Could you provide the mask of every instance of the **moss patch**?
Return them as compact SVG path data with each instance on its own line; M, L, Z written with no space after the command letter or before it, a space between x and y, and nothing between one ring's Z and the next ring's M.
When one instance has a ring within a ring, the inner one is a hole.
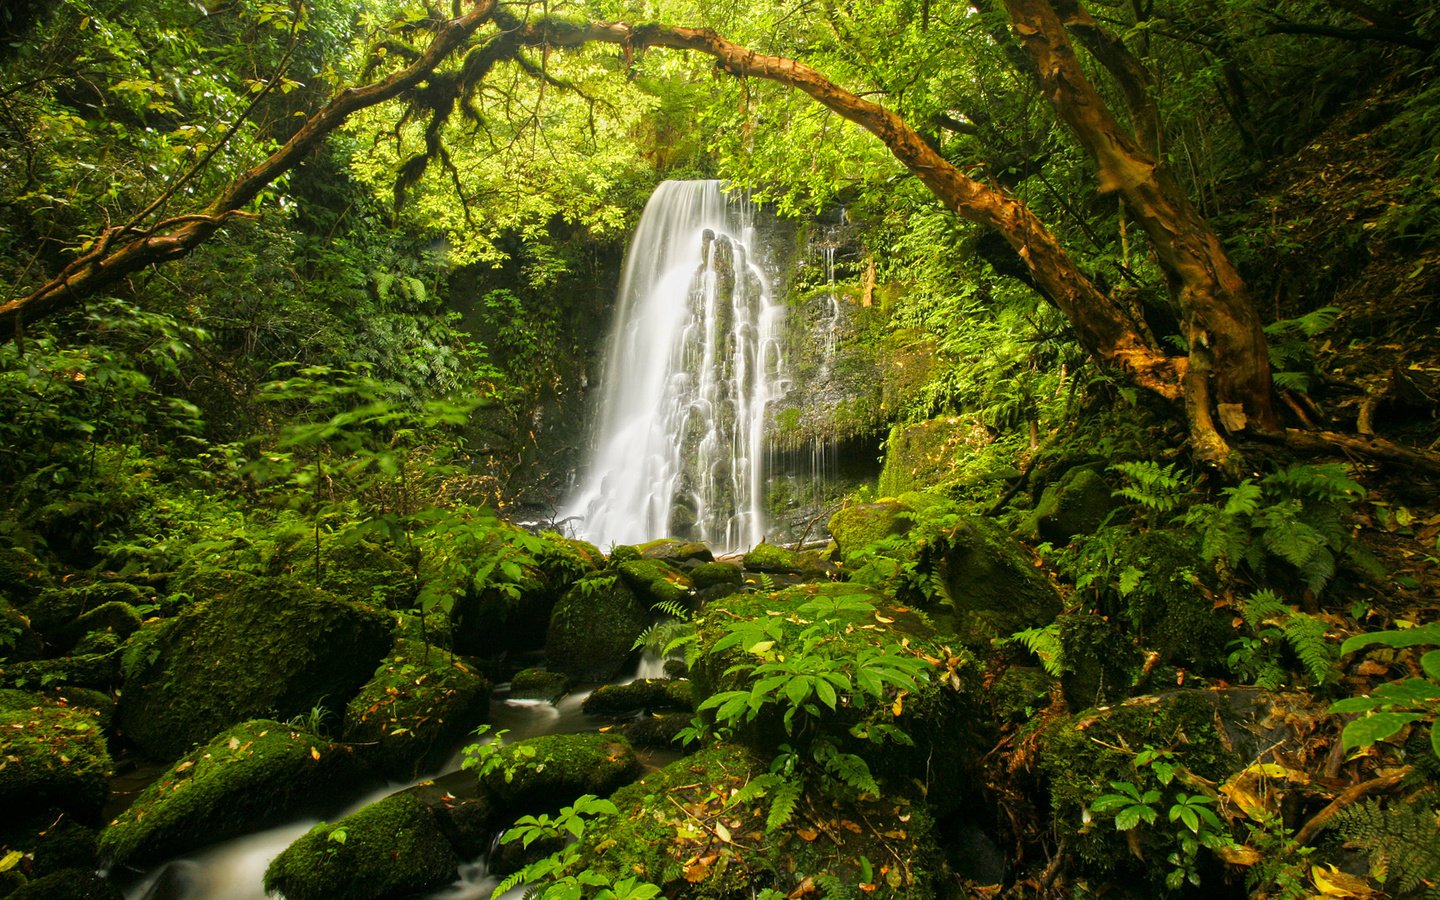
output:
M794 551L777 545L761 543L744 555L742 560L744 569L753 572L780 574L791 574L809 578L824 578L827 574L827 567L820 554L812 551Z
M505 745L500 752L500 766L482 779L483 786L507 808L522 811L536 811L559 808L583 794L608 795L640 775L640 765L628 741L621 737L603 734L558 734L540 736Z
M0 690L0 808L12 811L43 809L52 806L72 812L83 820L94 819L106 798L113 766L97 716L87 710L61 707L22 691Z
M649 614L632 589L618 576L589 576L576 583L556 605L551 619L545 648L549 670L563 673L579 681L603 682L613 678L629 659L634 640L648 624Z
M376 744L367 754L370 762L389 777L407 781L426 767L438 765L460 737L486 718L491 685L461 658L453 657L449 652L401 637L374 675L345 708L343 734L345 741Z
M412 794L402 792L368 806L336 823L317 825L275 858L265 873L265 891L282 893L289 900L331 900L342 897L352 900L372 900L434 890L456 879L458 860L427 804Z
M117 711L118 724L148 754L171 759L229 726L257 716L294 717L322 704L335 709L348 702L369 678L390 647L390 617L374 609L338 599L322 591L287 579L274 578L249 581L228 596L191 608L148 635L143 630L126 653L126 687Z
M848 506L835 513L828 522L828 529L834 540L842 557L859 549L893 535L904 534L912 523L911 512L897 500L885 500L880 502Z
M688 574L697 591L702 591L709 588L721 585L731 585L738 586L743 584L744 577L742 569L738 566L729 563L712 562L700 564L689 570Z
M272 720L253 720L227 730L168 769L101 833L101 852L114 863L143 866L275 823L306 803L355 781L364 773L353 750Z
M640 559L620 562L616 567L626 584L631 587L642 602L648 605L659 603L685 604L693 594L693 584L690 578L672 565L659 559Z
M539 668L527 668L515 674L512 678L509 695L511 699L527 699L554 702L570 690L570 678L562 673L554 672Z
M585 698L582 707L584 714L602 716L620 716L644 710L692 710L694 705L692 686L688 681L667 679L639 679L630 683L602 685Z

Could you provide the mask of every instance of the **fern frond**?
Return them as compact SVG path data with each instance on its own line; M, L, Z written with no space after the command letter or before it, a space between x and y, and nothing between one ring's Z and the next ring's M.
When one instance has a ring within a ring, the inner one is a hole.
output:
M1019 642L1039 659L1043 670L1053 677L1059 677L1062 670L1062 645L1059 632L1059 623L1052 623L1046 626L1028 629L1012 634L1011 639Z
M1320 620L1303 613L1295 613L1281 626L1287 641L1305 666L1308 673L1316 685L1323 685L1332 679L1334 659L1332 646L1325 641L1326 625Z
M690 610L681 603L675 600L662 600L652 605L652 610L658 612L674 617L674 618L688 621L691 617Z
M781 780L774 788L771 794L771 802L766 822L767 831L773 831L783 827L791 821L803 789L803 783L798 780Z
M1407 896L1440 882L1440 822L1432 795L1430 803L1420 799L1384 805L1377 799L1368 799L1342 810L1336 818L1337 828L1348 844L1357 846L1370 855L1372 869L1387 873L1384 886L1393 896Z
M1108 468L1123 475L1131 484L1114 491L1115 495L1123 497L1149 509L1161 512L1172 511L1180 505L1182 496L1188 491L1188 486L1178 472L1175 463L1163 467L1152 461L1135 461L1114 464Z

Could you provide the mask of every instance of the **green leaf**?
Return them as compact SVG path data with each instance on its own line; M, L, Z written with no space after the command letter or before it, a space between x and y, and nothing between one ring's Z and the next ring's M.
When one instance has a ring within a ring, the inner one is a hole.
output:
M1421 659L1421 665L1424 672L1432 679L1436 681L1440 681L1440 650L1433 650L1424 654Z
M1391 737L1407 725L1421 719L1422 715L1418 713L1390 712L1379 712L1353 721L1347 724L1342 732L1342 747L1347 752L1358 747L1368 746L1376 742Z

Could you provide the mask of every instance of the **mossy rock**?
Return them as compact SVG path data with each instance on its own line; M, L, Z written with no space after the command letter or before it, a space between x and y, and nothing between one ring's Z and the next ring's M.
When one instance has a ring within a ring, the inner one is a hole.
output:
M0 667L0 687L40 690L45 687L70 686L107 690L114 686L120 679L122 651L117 649L109 652L68 656L11 663Z
M953 615L952 628L968 646L988 647L992 641L1026 629L1049 624L1063 608L1057 590L1035 566L1030 555L1002 526L987 517L959 515L940 537L922 549L921 569L931 569L944 580Z
M450 616L437 606L423 615L413 612L402 612L395 615L394 636L396 640L404 639L438 649L449 650L453 649L454 636Z
M782 827L766 829L772 801L764 796L733 802L735 794L768 769L768 761L741 746L723 745L683 758L616 792L612 797L619 814L599 821L581 838L577 868L615 879L634 876L661 886L666 897L688 900L747 900L766 887L787 896L809 895L816 885L830 882L857 887L859 896L923 900L937 896L943 866L931 818L924 804L889 797L871 802L837 803L828 798L808 798L800 801L810 813L803 819L797 814ZM871 862L870 882L862 880L862 857Z
M1040 710L1046 706L1057 680L1038 667L1009 666L987 682L986 697L991 704L993 720L1000 724L1019 724L1029 720Z
M906 533L913 523L912 512L897 500L888 499L877 502L847 506L836 512L829 521L828 528L841 558L885 538Z
M369 679L391 645L389 616L370 607L346 601L288 578L263 578L247 583L230 595L193 607L154 631L143 629L125 652L125 684L116 719L126 735L148 753L159 758L174 758L233 724L265 715L286 719L309 713L315 706L343 707Z
M1245 689L1226 691L1183 690L1134 698L1122 704L1048 721L1037 739L1039 767L1047 780L1051 821L1056 836L1072 848L1075 874L1117 883L1144 884L1136 895L1161 896L1170 867L1164 860L1174 849L1171 829L1141 828L1129 834L1102 820L1085 827L1085 812L1101 794L1111 793L1110 782L1129 782L1143 792L1152 789L1161 791L1160 809L1167 808L1178 790L1191 790L1177 780L1162 785L1151 768L1135 765L1136 752L1148 746L1173 752L1172 762L1213 783L1223 782L1247 763L1290 742L1301 753L1301 735L1312 729L1320 711L1311 702L1308 713L1300 714L1285 696Z
M569 692L571 680L567 675L540 668L528 668L514 674L510 683L509 698L517 700L540 700L553 703Z
M1068 544L1074 536L1091 534L1096 531L1119 504L1113 497L1111 488L1097 472L1098 464L1072 467L1058 480L1045 487L1033 511L1027 516L1022 530L1032 539L1043 540L1059 545Z
M697 565L687 571L696 592L719 586L726 585L738 587L744 584L744 574L741 567L729 563L715 562L708 562Z
M166 615L175 615L188 606L228 596L241 586L256 578L255 574L249 572L218 568L208 560L196 559L184 561L168 579L167 586L169 593L162 604Z
M315 555L316 549L313 537L298 538L278 553L269 566L275 574L286 575L329 591L340 598L392 609L407 609L413 606L418 587L415 571L411 566L378 544L367 540L347 541L330 536L321 542L318 576Z
M898 424L892 427L885 444L885 460L877 485L880 496L897 496L905 492L930 489L952 482L961 474L959 463L963 453L973 445L977 429L974 423L957 417L949 416L911 424Z
M683 605L690 601L694 593L692 580L668 562L657 559L625 560L616 567L622 578L635 592L640 601L649 607L659 603Z
M612 733L621 734L635 746L640 747L667 749L676 749L680 746L677 741L680 733L692 724L692 715L688 713L662 713L645 715L619 724Z
M1112 621L1086 609L1063 613L1057 620L1063 667L1061 683L1066 702L1073 710L1122 700L1129 695L1138 675L1143 658L1131 639Z
M68 817L61 817L59 821L47 820L44 828L17 840L8 834L3 843L11 850L20 849L28 856L27 874L32 880L69 869L95 871L101 868L98 846L98 830L78 823Z
M844 662L861 659L878 649L926 661L926 679L897 702L880 703L857 691L830 711L816 703L816 723L845 750L863 758L877 778L908 786L914 778L931 785L931 799L940 805L961 803L975 784L975 772L964 762L990 747L989 720L980 689L980 670L971 653L947 642L927 616L872 588L850 583L804 584L772 594L744 594L731 598L722 609L709 609L696 625L700 657L691 670L697 704L719 691L751 689L751 676L733 665L793 658L801 650L800 635L827 619L834 622L833 631L817 643L828 658ZM736 738L768 751L795 738L783 725L781 703L771 703ZM763 619L780 626L772 645L748 655L735 646L716 652L715 646L731 632L738 620ZM862 736L895 727L908 735L914 746L873 742ZM930 752L943 746L952 764L933 766ZM842 607L838 614L826 615L824 609Z
M122 900L124 894L95 870L84 868L67 868L24 883L13 893L8 896L13 900Z
M157 601L155 593L151 588L120 582L102 582L93 584L69 586L44 591L23 608L33 628L45 635L48 641L62 648L71 646L90 629L110 620L118 608L109 604L123 604L132 607ZM107 610L88 627L81 627L76 620L102 609Z
M0 591L8 595L12 602L22 606L37 595L52 583L51 577L45 566L31 553L18 547L0 547Z
M366 751L368 761L391 779L409 780L425 769L439 765L463 736L487 717L491 684L462 658L406 638L398 638L390 654L378 666L372 678L349 703L344 710L343 739L348 742L375 745Z
M693 710L694 702L691 684L687 681L668 679L638 679L629 683L602 685L586 697L582 705L582 710L586 715L607 716L621 716L645 710L660 711Z
M4 597L0 595L0 662L10 661L15 662L34 660L43 654L43 641L39 633L32 628L28 617L11 605Z
M144 866L282 821L316 800L357 782L366 772L353 749L269 719L249 721L223 732L170 767L100 834L101 854L114 865Z
M63 707L24 691L0 690L0 809L15 811L54 807L72 813L82 821L93 821L106 799L113 766L97 715L86 709Z
M703 543L695 541L685 541L674 539L659 539L641 545L637 548L644 559L659 560L677 566L714 562L713 552Z
M805 578L822 579L828 576L828 567L818 552L810 551L796 551L768 543L761 543L743 556L742 563L745 570L752 572L795 575Z
M276 857L266 870L264 883L267 893L281 893L288 900L376 900L433 891L456 880L459 860L429 805L410 793L398 793L368 806L334 823L317 825Z
M609 556L609 564L613 566L621 562L644 559L643 555L639 547L631 545L618 545L613 547Z
M1159 652L1163 663L1186 667L1203 674L1227 677L1226 650L1228 643L1236 637L1231 615L1215 608L1214 600L1202 589L1196 574L1205 566L1198 554L1198 548L1182 536L1166 530L1151 530L1132 536L1119 547L1115 564L1117 569L1132 566L1145 574L1139 585L1124 597L1128 622L1141 644Z
M57 629L54 635L56 646L66 648L75 647L85 641L90 641L92 648L94 644L92 637L96 634L110 634L122 641L141 628L142 617L135 607L128 602L111 600L85 612L69 624Z
M628 741L622 737L605 734L557 734L535 737L505 745L500 751L500 765L482 778L482 785L507 809L521 812L557 809L585 793L604 797L640 776L641 766Z
M634 641L649 623L649 613L632 589L617 575L596 575L578 581L556 605L551 618L545 648L548 668L583 682L605 682L616 676L630 659Z

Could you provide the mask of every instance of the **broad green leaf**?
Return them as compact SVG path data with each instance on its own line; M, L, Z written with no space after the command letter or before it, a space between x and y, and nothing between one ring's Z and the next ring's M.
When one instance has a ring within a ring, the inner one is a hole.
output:
M1342 732L1342 747L1347 752L1357 747L1368 746L1376 742L1391 737L1407 725L1421 719L1421 713L1379 712L1355 720L1347 724Z

